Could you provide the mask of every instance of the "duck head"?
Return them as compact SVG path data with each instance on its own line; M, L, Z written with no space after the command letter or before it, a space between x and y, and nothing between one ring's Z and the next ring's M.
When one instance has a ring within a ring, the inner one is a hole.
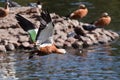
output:
M85 9L87 7L83 4L80 4L79 7L81 9Z

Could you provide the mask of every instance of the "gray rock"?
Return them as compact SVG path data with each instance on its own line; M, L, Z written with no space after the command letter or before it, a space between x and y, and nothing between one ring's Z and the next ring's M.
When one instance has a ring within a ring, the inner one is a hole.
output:
M73 48L78 49L82 48L83 46L83 42L81 41L75 41L72 45Z
M69 42L72 44L78 39L72 38L74 37L70 37L65 40Z
M115 38L119 38L119 34L110 30L109 31Z
M9 42L7 46L6 44L6 48L8 51L12 51L16 49L15 48L14 44L10 43Z
M26 47L30 47L30 43L28 42L24 42L23 41L22 46L26 48Z
M67 41L64 41L66 42L62 45L65 47L71 47L71 43Z
M95 34L86 34L86 36L90 38L94 44L97 44L98 42L97 37L96 39Z
M0 52L6 52L7 51L4 45L0 45Z
M58 47L63 47L63 43L59 42L55 42L55 45Z
M78 21L73 19L74 20L70 20L69 18L68 22L75 27L79 26L79 22Z
M8 40L4 39L6 40L3 40L1 41L3 45L8 45Z
M104 44L102 43L107 43L112 40L111 39L111 38L104 34L103 34L99 37L98 42Z
M19 41L20 42L24 42L29 41L29 38L26 36L21 36L20 34L18 42Z

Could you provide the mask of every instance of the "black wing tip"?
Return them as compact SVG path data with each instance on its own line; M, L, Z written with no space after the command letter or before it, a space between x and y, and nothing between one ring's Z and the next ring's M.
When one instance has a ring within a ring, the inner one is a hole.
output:
M18 14L15 15L15 17L18 22L18 23L24 31L29 31L27 30L35 29L35 25L31 22L22 16L18 13Z
M41 13L40 19L41 18L45 21L47 22L45 23L48 23L52 21L50 14L48 10L49 9L44 9Z

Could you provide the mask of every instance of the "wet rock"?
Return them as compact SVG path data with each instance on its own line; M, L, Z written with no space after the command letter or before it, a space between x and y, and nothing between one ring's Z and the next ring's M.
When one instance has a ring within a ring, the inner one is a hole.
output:
M72 45L73 48L78 49L82 48L83 42L81 41L75 41Z
M6 52L7 51L4 45L0 45L0 52Z

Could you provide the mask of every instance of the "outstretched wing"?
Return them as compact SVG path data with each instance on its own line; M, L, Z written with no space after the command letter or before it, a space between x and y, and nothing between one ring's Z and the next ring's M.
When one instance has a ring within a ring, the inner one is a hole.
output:
M50 15L48 11L42 11L40 18L40 26L36 37L36 41L40 43L41 44L47 42L45 41L52 42L49 40L52 40L52 38L54 26L51 19Z
M18 14L16 14L15 18L17 19L18 23L22 28L23 30L28 32L30 36L30 38L32 41L33 42L37 41L36 40L36 37L38 29L36 29L36 26L31 22L25 18Z
M24 31L28 31L34 29L35 29L35 25L25 18L18 14L16 14L15 17L17 19L18 23L22 28Z

